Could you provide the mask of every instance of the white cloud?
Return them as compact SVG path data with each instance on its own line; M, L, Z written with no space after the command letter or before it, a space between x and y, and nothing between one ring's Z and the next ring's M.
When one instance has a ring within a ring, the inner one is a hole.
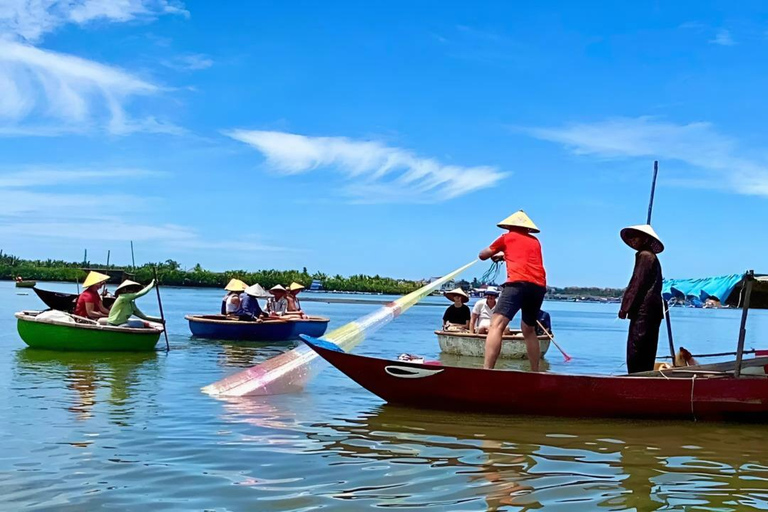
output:
M161 14L177 14L189 17L182 3L166 0L3 0L0 4L0 34L22 39L29 42L37 42L45 34L51 32L64 25L71 23L82 25L98 20L113 22L124 22L141 18L152 19Z
M104 169L100 170L90 169L60 169L45 167L27 167L22 171L0 172L0 188L24 188L40 186L53 186L65 184L89 183L125 178L135 179L140 178L159 177L164 175L164 173L142 169L132 168Z
M714 39L710 40L709 43L724 46L732 46L736 44L736 43L732 38L730 31L726 29L720 29L717 33Z
M527 131L536 138L561 143L577 154L608 158L622 158L637 157L676 160L697 168L703 172L676 182L692 186L707 186L743 194L768 196L768 162L740 156L736 140L717 131L712 124L703 122L680 124L662 121L651 117L619 118L593 123L578 123L556 128L535 128Z
M34 134L39 131L44 136L48 130L57 133L72 131L86 131L96 126L105 126L112 134L124 134L136 131L159 132L165 133L181 130L169 123L162 123L153 118L133 119L126 114L125 105L131 98L156 94L162 90L159 86L135 76L119 68L102 64L71 55L45 50L20 43L0 40L0 134ZM45 124L36 127L31 119L48 123L55 122L55 128Z
M340 172L351 182L344 191L358 201L371 202L427 202L451 199L474 191L493 186L506 175L496 168L488 166L467 167L443 164L435 159L420 157L408 150L389 146L377 141L358 141L343 137L313 137L282 132L266 131L233 130L224 133L232 138L250 145L263 154L271 168L280 173L288 175L304 173L322 168L331 168Z

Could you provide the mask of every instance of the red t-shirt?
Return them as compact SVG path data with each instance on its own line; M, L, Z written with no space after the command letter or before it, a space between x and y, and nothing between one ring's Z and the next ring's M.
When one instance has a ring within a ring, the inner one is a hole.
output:
M542 286L546 286L546 273L544 268L540 242L537 238L530 234L517 231L510 231L493 242L490 247L495 253L500 251L504 253L507 272L507 283L519 281L529 282Z
M78 297L74 314L81 317L88 318L88 316L85 304L87 303L91 303L95 305L101 303L101 298L98 293L98 291L94 291L90 289L86 289ZM93 308L98 310L98 307Z

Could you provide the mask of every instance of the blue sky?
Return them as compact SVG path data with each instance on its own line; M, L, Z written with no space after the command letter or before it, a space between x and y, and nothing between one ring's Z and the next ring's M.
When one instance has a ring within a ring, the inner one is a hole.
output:
M367 273L414 279L442 274L469 261L501 232L494 224L517 209L525 209L540 227L550 285L624 286L634 257L617 236L623 226L644 222L654 158L661 166L653 223L667 246L661 261L669 278L768 270L764 221L768 216L767 86L768 6L760 2L665 3L545 2L176 2L171 0L71 1L4 0L0 6L0 249L25 257L79 259L86 247L92 260L130 261L129 241L134 240L138 262L169 259L216 269L302 268L340 274Z

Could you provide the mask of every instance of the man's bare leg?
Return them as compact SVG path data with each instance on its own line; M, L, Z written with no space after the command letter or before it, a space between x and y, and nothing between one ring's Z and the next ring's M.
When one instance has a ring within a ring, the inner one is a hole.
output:
M541 358L540 347L539 341L534 327L528 326L525 322L521 321L521 328L526 343L527 355L531 365L531 370L534 372L538 372Z
M484 369L493 369L499 356L501 349L503 333L510 320L501 314L493 314L485 345Z

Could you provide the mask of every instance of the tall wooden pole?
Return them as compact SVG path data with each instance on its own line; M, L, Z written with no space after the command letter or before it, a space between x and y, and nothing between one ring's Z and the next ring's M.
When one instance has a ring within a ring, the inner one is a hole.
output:
M652 182L650 198L647 216L647 220L646 224L651 225L652 212L654 200L656 184L658 172L658 161L654 161L654 170Z
M169 346L169 342L164 314L161 297L159 289L159 279L158 281L156 266L153 265L153 273L155 282L155 286L160 314L163 325L163 332L165 337L166 345L166 351L168 352L170 348Z
M663 299L665 321L666 325L670 354L674 367L675 361L675 352L671 322L669 311L669 305L667 301ZM647 215L647 224L650 225L651 223L656 184L658 173L658 161L654 161L654 168L649 205Z
M742 281L742 288L744 295L737 349L736 361L736 365L734 373L734 377L739 377L741 372L742 362L746 333L746 324L750 303L751 294L754 280L754 273L751 269L745 275Z
M106 268L109 269L110 261L110 256L111 250L108 250L107 258L106 263Z
M130 241L131 250L132 264L132 265L134 272L136 268L135 261L134 252L133 241Z

